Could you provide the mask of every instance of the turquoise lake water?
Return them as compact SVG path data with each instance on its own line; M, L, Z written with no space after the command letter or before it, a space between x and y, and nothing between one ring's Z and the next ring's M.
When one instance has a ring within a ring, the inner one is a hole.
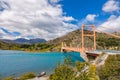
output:
M0 50L0 77L4 78L8 76L19 76L24 73L31 72L35 72L37 74L44 71L49 75L49 74L53 73L54 70L58 62L63 63L64 59L68 57L69 56L70 56L73 63L76 61L85 61L79 56L81 55L77 52L62 53L60 52L54 52L38 53L33 53L21 51L14 51L4 50Z

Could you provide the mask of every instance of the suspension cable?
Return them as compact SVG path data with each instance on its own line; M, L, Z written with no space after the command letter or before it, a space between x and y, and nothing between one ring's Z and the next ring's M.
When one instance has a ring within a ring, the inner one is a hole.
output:
M118 36L114 34L107 32L102 31L97 29L96 31L98 31L106 34L110 36L117 37L115 38L120 38L120 36Z

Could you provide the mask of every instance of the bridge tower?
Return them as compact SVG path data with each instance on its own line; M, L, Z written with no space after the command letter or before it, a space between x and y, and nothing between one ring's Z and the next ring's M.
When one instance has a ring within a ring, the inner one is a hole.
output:
M83 38L88 37L93 37L94 39L93 51L94 50L96 50L96 33L95 26L93 25L82 25L82 29L81 27L82 33L82 51L85 52L85 50L86 50L84 45L85 43L85 39ZM86 27L90 27L92 29L93 33L94 34L85 34L84 31L85 26Z

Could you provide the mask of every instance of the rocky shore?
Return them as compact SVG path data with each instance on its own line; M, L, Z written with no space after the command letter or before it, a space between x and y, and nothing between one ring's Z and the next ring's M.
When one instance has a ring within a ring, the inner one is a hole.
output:
M45 76L47 75L40 77L36 77L32 79L27 79L30 80L49 80L49 76Z

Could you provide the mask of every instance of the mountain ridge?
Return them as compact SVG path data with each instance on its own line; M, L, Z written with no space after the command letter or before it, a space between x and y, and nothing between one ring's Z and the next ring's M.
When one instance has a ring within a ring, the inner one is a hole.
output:
M7 43L11 43L22 44L32 44L45 42L47 41L44 39L37 38L33 39L28 39L22 38L18 38L14 40L4 39L0 39L2 41Z

